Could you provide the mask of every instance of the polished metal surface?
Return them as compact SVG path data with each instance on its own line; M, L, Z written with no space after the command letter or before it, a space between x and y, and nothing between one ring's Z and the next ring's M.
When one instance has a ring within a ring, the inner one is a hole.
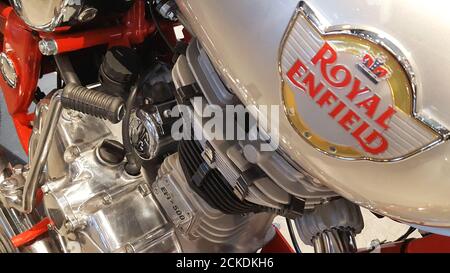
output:
M2 229L11 231L2 238L2 247L6 251L8 239L14 235L27 230L45 216L50 217L54 224L48 236L19 251L24 252L180 252L181 248L172 225L162 213L158 204L151 193L150 186L142 175L131 176L124 169L124 161L114 164L105 162L99 155L98 147L106 139L119 140L120 135L114 135L105 121L74 111L61 109L57 91L51 98L42 99L36 110L35 126L30 143L30 169L26 166L18 165L6 172L0 183L0 196L3 204L7 205L4 211L8 216L0 217ZM33 209L32 205L21 200L35 200L34 193L39 184L44 194L44 206L46 215L35 214L35 210L25 212L25 208ZM21 209L26 214L14 209ZM13 224L9 219L15 219Z
M323 232L320 234L314 237L312 242L316 253L353 253L357 252L357 248L356 243L355 236L352 230L348 229L332 229Z
M9 253L18 252L12 244L11 239L15 234L14 230L5 214L6 210L0 204L0 253ZM3 181L10 175L11 171L8 164L2 148L0 151L0 182Z
M62 110L59 91L53 95L50 103L48 113L45 119L43 127L44 128L41 132L34 154L36 155L32 162L30 162L30 168L27 174L23 192L24 195L22 209L25 213L30 213L33 209L37 189L41 180L44 169L53 140L58 125Z
M48 182L42 187L45 194L44 203L48 213L55 224L56 229L66 243L77 244L76 251L87 252L255 252L271 239L275 233L272 227L273 214L226 215L208 206L201 198L191 191L183 175L176 155L169 157L161 168L159 178L151 188L142 176L133 177L123 172L123 164L113 166L99 160L95 146L87 145L84 151L70 146L64 154L70 171L68 177ZM163 202L170 195L173 203L181 209L183 204L189 204L188 215L187 222L177 222L178 213L171 216L173 207Z
M33 29L43 31L52 31L63 23L70 22L78 17L83 8L83 0L10 0L10 2L19 16Z
M10 239L11 237L11 235L7 234L7 230L6 230L4 225L0 222L1 227L0 230L0 253L13 253L18 252L16 248L13 245ZM0 214L0 218L2 218L4 216Z
M111 164L102 160L98 153L98 148L104 139L115 140L119 137L113 135L104 121L73 111L64 110L58 127L57 150L61 154L53 160L63 158L66 172L64 176L46 181L42 188L44 195L44 203L47 213L55 224L55 229L63 238L66 243L75 241L78 246L76 252L180 252L180 247L172 227L160 210L149 189L149 185L142 175L136 176L128 175L124 169L124 161L118 164ZM48 161L49 166L57 162Z
M165 1L157 0L156 2L157 6L157 10L159 14L165 18L170 20L175 21L177 20L176 15L176 4L174 0Z
M30 252L31 253L46 253L59 252L59 249L55 240L49 236L45 235L31 243L18 249L13 245L11 240L13 236L15 236L32 228L42 217L41 213L35 208L31 213L27 214L18 211L12 208L6 208L0 204L0 253ZM5 191L5 186L12 182L9 179L12 175L21 173L23 166L21 165L17 165L13 167L7 163L7 159L12 160L9 158L5 157L5 151L0 150L0 190L2 197L2 201L9 194L11 194L11 198L17 198L18 194L14 186L9 188L10 192Z
M0 253L14 253L18 252L31 253L59 253L60 251L59 244L56 238L51 237L49 234L45 234L36 240L24 246L17 248L12 243L11 238L32 228L43 216L35 209L31 214L24 214L12 209L7 209L0 206Z
M58 46L55 40L51 39L43 39L39 41L38 46L41 53L42 54L46 56L52 56L58 54Z
M132 111L130 118L130 138L131 142L134 147L136 152L141 159L145 160L149 160L155 158L158 152L161 140L161 136L163 135L161 118L156 114L150 114L142 110Z

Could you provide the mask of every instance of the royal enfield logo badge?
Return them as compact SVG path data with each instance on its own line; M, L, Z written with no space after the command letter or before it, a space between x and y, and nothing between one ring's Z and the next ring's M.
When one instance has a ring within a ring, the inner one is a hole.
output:
M304 139L320 151L332 156L345 159L383 161L394 161L403 159L426 150L443 141L444 137L441 132L432 126L433 122L422 118L415 113L416 90L412 68L400 50L389 41L369 31L354 29L348 26L325 26L305 2L301 2L297 11L285 35L280 52L280 69L283 81L282 92L286 115L293 126Z

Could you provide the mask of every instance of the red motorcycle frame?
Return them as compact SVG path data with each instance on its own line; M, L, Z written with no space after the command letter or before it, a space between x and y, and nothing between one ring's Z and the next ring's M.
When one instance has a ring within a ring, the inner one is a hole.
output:
M7 55L14 65L18 81L16 87L12 87L0 76L0 87L3 92L7 107L16 129L21 144L27 154L32 130L33 113L29 113L29 109L34 97L37 87L38 81L41 76L41 71L54 71L56 68L42 68L42 61L43 57L39 49L39 41L43 39L51 39L57 44L58 54L76 51L98 45L119 46L130 46L143 43L145 38L156 31L156 27L153 22L149 22L145 17L146 7L145 0L137 0L134 5L123 17L121 25L67 34L68 28L63 28L52 33L38 32L31 29L17 16L12 7L0 2L0 32L3 36L0 50ZM450 252L450 237L433 235L422 239L388 245L381 248L381 252ZM46 218L31 229L13 238L14 244L18 247L29 243L47 231L51 220ZM262 249L262 253L291 253L295 252L277 228L276 234L272 241ZM166 34L171 42L177 41L173 32ZM165 24L164 29L172 29L174 25Z

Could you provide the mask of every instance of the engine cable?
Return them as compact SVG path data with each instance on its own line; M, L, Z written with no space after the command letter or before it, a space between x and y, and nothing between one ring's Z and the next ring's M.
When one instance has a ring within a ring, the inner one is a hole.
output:
M141 167L141 162L137 158L134 153L134 149L130 139L129 131L130 123L130 118L133 107L134 109L134 104L138 93L140 89L140 83L139 78L136 84L132 89L126 103L126 111L124 117L122 121L122 132L123 144L126 152L127 164L124 166L127 172L132 175L139 175Z
M176 53L175 48L169 41L163 31L162 32L161 26L159 22L156 18L153 8L152 8L154 1L147 1L149 7L149 11L152 19L154 22L158 32L159 33L161 37L167 45L171 52L175 54Z
M416 232L416 228L412 227L410 227L406 232L406 233L401 236L396 240L393 242L400 242L406 240L415 230Z
M295 234L291 219L285 218L286 220L287 225L288 229L291 239L293 245L296 252L297 253L301 253L301 251L297 238L296 234Z

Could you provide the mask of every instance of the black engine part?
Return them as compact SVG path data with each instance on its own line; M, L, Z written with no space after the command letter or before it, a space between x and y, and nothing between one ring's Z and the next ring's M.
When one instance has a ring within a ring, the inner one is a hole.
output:
M215 169L211 169L204 160L201 155L203 149L197 141L189 140L182 140L179 145L179 153L181 166L191 188L205 200L210 206L227 214L234 214L257 213L267 211L267 208L245 201L240 200L233 192L232 188L221 173Z
M116 165L120 163L124 160L126 152L124 147L120 142L113 140L107 139L106 138L98 148L98 154L101 159L105 162L109 164Z
M122 98L110 95L103 92L91 89L76 84L68 83L62 93L61 103L64 108L78 111L90 115L107 120L113 123L117 123L121 121L125 113L125 106Z
M119 96L125 99L128 97L130 88L136 81L140 68L138 56L133 49L126 47L113 47L106 52L104 59L99 72L99 79L105 92L112 95Z

